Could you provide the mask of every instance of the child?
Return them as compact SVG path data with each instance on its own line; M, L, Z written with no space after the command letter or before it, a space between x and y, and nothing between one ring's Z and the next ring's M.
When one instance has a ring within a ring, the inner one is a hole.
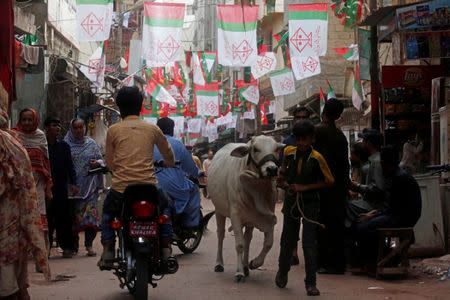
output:
M316 287L316 272L317 266L316 259L317 227L321 224L317 223L320 204L319 190L331 187L334 183L334 179L327 164L322 155L313 149L314 135L315 129L312 123L308 121L300 121L293 126L293 134L296 139L296 146L287 146L284 151L283 163L277 183L281 187L287 189L285 201L282 211L284 215L283 230L280 243L279 268L275 281L278 288L284 288L287 284L292 252L298 240L300 225L300 218L303 217L303 249L305 261L305 285L308 296L317 296L321 294Z

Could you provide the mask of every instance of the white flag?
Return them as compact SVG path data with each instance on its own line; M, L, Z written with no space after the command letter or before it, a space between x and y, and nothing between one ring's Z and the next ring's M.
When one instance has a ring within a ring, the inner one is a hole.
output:
M170 116L170 120L171 118L173 120L175 124L174 129L174 137L179 139L183 136L184 132L184 125L185 117L183 116Z
M271 71L275 70L277 63L277 61L274 53L272 52L267 52L263 54L258 56L256 60L252 65L251 68L251 72L254 78L258 79Z
M258 104L259 102L259 89L257 85L250 85L250 86L243 88L242 88L240 92L243 98L248 101L254 104Z
M110 30L113 14L113 0L76 0L76 19L77 37L79 41L104 41L108 39L110 35Z
M202 86L196 86L195 89L197 104L197 114L200 116L219 116L219 99L218 94L219 96L218 83Z
M292 58L296 56L325 56L327 49L328 15L327 11L328 7L328 3L310 3L306 4L288 4L289 28L289 46L291 57Z
M188 128L188 132L191 133L200 133L201 131L202 123L202 119L200 118L193 118L187 121Z
M321 74L321 69L319 57L317 56L310 56L306 57L296 56L295 57L291 57L291 62L294 75L297 80L300 80L317 75Z
M102 54L103 50L102 47L98 47L89 59L88 66L82 65L80 68L81 72L92 82L98 87L102 88L104 84L105 62L105 58Z
M295 92L295 84L291 69L286 68L285 69L274 71L270 73L270 77L272 88L274 95L275 96L279 96L291 94Z
M192 64L191 68L193 71L193 78L194 84L203 86L206 83L202 67L198 52L194 51L192 54L192 58L191 63Z

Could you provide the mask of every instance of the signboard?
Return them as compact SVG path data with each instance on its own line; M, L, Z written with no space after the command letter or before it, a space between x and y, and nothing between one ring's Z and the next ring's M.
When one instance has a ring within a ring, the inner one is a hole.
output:
M398 26L399 30L406 30L427 29L433 27L439 27L450 26L450 1L446 0L436 0L428 2L413 5L397 9Z
M430 87L432 79L438 77L445 75L445 67L438 65L429 66L415 65L408 66L403 64L402 66L382 66L382 78L383 88L413 87Z

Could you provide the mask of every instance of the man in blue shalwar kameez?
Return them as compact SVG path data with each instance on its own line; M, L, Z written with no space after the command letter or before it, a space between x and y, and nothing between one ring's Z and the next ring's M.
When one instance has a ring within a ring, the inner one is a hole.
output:
M200 195L198 186L193 183L189 178L198 178L202 172L198 168L193 160L192 156L181 141L173 137L175 123L171 118L162 118L158 120L157 125L163 132L172 148L176 160L180 164L173 168L163 168L156 174L159 185L163 191L167 193L169 197L173 200L176 217L175 219L179 219L183 228L192 228L198 226L200 221ZM155 146L154 155L154 160L157 161L163 159L158 149Z

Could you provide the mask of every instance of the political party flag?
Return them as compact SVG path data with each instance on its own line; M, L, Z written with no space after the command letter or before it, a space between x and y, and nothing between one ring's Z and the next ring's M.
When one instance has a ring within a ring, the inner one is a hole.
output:
M320 61L318 56L310 56L306 57L298 56L294 56L291 60L292 65L292 69L296 79L300 80L317 75L321 74L321 68Z
M291 69L286 68L285 69L274 71L269 74L274 95L274 96L278 96L287 95L295 92L295 84Z
M249 85L240 89L239 92L240 96L246 100L254 104L258 104L259 102L259 88L257 84L252 84L250 85Z
M360 70L358 62L355 67L354 74L354 83L352 91L352 101L353 105L357 110L361 110L361 107L364 100L364 92L362 82L360 76Z
M275 70L277 63L277 61L274 52L265 52L264 54L258 55L256 61L252 64L251 68L251 72L254 78L258 79L271 71Z
M291 57L300 56L325 56L327 49L327 28L328 24L327 3L313 3L309 4L288 4L289 28L289 46Z
M180 56L183 52L181 42L185 11L185 4L173 3L158 3L145 1L144 4L144 19L142 43L142 55L146 62L147 67L162 67L181 59Z
M319 89L320 101L320 116L322 116L322 114L326 100L322 87L319 87L320 91Z
M199 133L201 132L202 124L202 119L200 118L192 118L187 121L188 131L190 133Z
M110 29L112 21L113 9L113 0L76 0L76 21L77 37L78 41L104 41L108 39L110 35Z
M179 62L175 62L174 66L172 68L174 85L175 85L180 88L182 88L184 87L186 83L186 79L184 71L182 66Z
M158 101L162 103L166 103L172 106L176 106L177 102L176 101L164 87L156 82L156 81L152 79L151 78L146 86L146 92L151 96Z
M362 14L362 10L363 0L332 0L331 8L334 12L335 16L339 18L344 26L350 28L354 26L358 23L361 18Z
M212 72L213 67L216 61L216 56L218 55L214 52L208 51L204 51L203 53L202 51L201 61L203 72L205 78L208 83L211 83L213 75Z
M337 54L342 56L342 57L348 61L355 61L359 60L358 45L354 44L353 44L348 47L340 48L336 48L334 49Z
M103 87L104 83L105 65L105 57L103 54L103 47L98 47L88 60L88 65L82 65L80 68L81 72L92 82L98 87Z
M192 63L191 68L193 72L193 81L195 85L202 85L202 86L206 84L204 73L200 59L201 53L197 52L198 51L193 51L192 54L191 65Z
M240 67L251 66L257 57L257 40L256 33L258 10L258 6L238 5L217 5L217 14L218 18L217 22L218 30L218 63L224 66L233 66Z
M327 95L327 100L331 99L332 98L336 98L336 95L334 90L332 86L328 80L326 80L329 88Z
M197 105L197 114L200 116L219 116L219 100L218 93L219 95L218 83L216 82L211 84L207 84L203 86L195 86L195 90Z

